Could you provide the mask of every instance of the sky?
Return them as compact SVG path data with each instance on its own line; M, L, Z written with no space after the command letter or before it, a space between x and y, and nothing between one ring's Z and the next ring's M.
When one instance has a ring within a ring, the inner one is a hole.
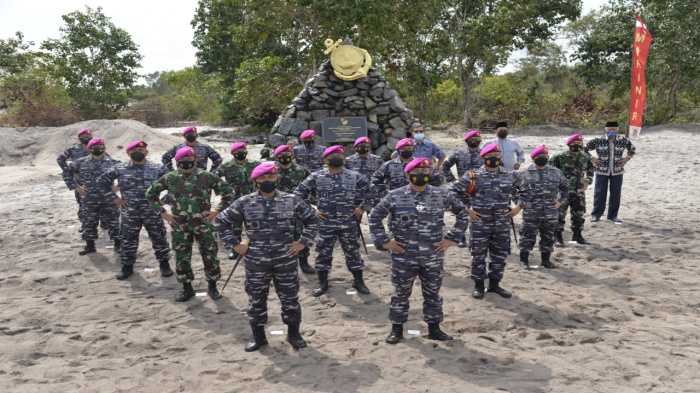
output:
M48 38L56 38L60 37L59 28L62 24L61 15L77 10L83 10L86 5L93 8L102 7L105 14L110 17L115 24L129 32L143 56L141 73L145 74L157 71L176 70L195 64L195 49L191 44L193 32L191 23L197 4L197 0L11 0L0 0L0 38L7 38L14 35L15 31L21 31L27 40L38 44ZM607 0L583 0L583 10L584 14L601 6ZM517 60L525 55L524 50L512 54L509 64L500 71L505 72L514 69Z

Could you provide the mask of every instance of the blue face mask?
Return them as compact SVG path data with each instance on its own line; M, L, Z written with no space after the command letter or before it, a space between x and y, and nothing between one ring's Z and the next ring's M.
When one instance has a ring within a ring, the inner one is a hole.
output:
M607 131L607 133L606 133L608 138L613 138L617 137L617 132L613 131Z
M425 137L424 133L418 133L414 134L414 139L417 141L422 141L426 138Z

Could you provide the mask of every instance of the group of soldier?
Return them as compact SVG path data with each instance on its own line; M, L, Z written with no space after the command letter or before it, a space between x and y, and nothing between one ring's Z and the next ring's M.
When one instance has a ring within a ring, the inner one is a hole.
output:
M319 297L328 291L334 245L339 241L355 289L361 294L371 293L363 278L365 263L360 253L361 221L366 213L374 247L390 253L393 294L388 315L393 327L385 342L396 345L402 338L414 281L420 278L423 298L423 313L430 339L443 341L453 339L439 328L444 316L440 293L446 250L456 245L470 248L474 299L482 299L488 291L508 299L512 293L501 286L507 257L511 249L511 230L516 231L513 218L523 211L523 224L520 230L520 259L525 268L531 268L529 256L539 235L542 267L555 268L551 255L555 242L563 246L563 230L567 209L571 212L572 241L587 244L582 235L585 207L584 192L592 180L595 160L587 151L605 143L594 140L584 147L582 134L573 134L564 140L569 150L550 158L549 148L541 144L530 153L533 164L520 171L525 155L516 141L508 138L506 123L498 123L496 141L482 145L480 132L472 129L462 137L466 145L448 157L426 137L424 128L412 129L412 135L395 143L395 154L388 162L371 153L371 139L362 136L352 144L352 156L340 145L325 147L317 143L314 129L301 132L298 143L269 146L271 161L250 161L246 144L238 141L230 146L231 160L225 163L213 148L197 141L197 129L191 126L182 131L185 141L163 154L161 165L148 161L148 144L140 139L127 145L128 162L118 162L105 153L105 141L86 129L78 133L79 142L58 157L68 189L75 190L84 246L79 255L94 253L100 223L108 232L121 259L121 270L116 278L123 281L133 274L141 226L147 229L163 277L172 275L165 222L170 225L177 280L183 285L175 300L182 303L195 296L191 263L193 241L197 240L211 299L222 297L216 285L221 276L218 255L219 239L233 259L242 260L245 271L245 290L249 298L248 316L253 336L245 351L254 351L267 344L265 329L269 288L272 282L281 302L282 319L288 326L287 341L296 349L307 346L300 332L301 314L298 270L318 277L318 286L311 294ZM626 138L617 135L618 125L611 122L606 125L609 147ZM447 210L456 216L452 227L446 228L444 216ZM316 246L315 266L309 265L309 249ZM221 197L217 207L212 207L212 191ZM635 152L628 148L627 161Z

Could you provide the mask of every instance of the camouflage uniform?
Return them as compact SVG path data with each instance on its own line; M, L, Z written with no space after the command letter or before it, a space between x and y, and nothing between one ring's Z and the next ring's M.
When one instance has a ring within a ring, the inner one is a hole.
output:
M250 179L250 175L252 171L260 162L256 161L246 160L242 166L232 159L218 167L217 169L212 171L215 175L224 178L227 183L231 186L234 191L234 200L251 193L255 191L255 187L253 183Z
M115 205L113 199L104 196L111 191L111 186L105 187L98 182L98 178L120 162L105 155L100 159L96 159L91 156L87 156L72 162L69 166L67 184L69 189L74 189L79 185L85 187L87 194L81 198L82 203L83 227L82 238L87 241L95 241L98 237L98 226L101 221L108 231L111 241L119 240L119 210Z
M194 240L198 241L207 281L217 281L220 277L219 261L217 256L218 247L214 234L214 227L206 218L211 209L210 195L212 190L222 198L217 210L221 211L229 205L233 196L231 187L225 182L211 173L203 170L195 169L193 173L187 175L182 173L178 170L169 172L150 186L146 192L146 197L156 211L163 211L159 198L162 191L168 191L174 201L171 207L176 222L172 227L172 244L176 259L176 274L179 282L188 283L195 279L191 267L192 245Z
M285 168L278 163L277 167L278 169L278 180L277 189L284 192L293 193L300 183L310 175L309 171L302 167L292 162L289 167Z
M223 160L222 158L211 146L197 142L193 146L189 146L195 151L196 159L196 167L203 170L207 170L207 165L209 158L212 162L210 172L216 170L221 164ZM162 155L162 163L169 171L173 171L172 161L178 149L188 146L186 143L182 143L175 146Z
M327 272L331 270L332 255L335 241L339 240L345 256L347 266L350 271L358 271L364 269L364 262L360 256L358 237L359 226L353 212L355 208L360 207L369 210L365 203L369 188L367 179L359 173L343 168L341 172L332 175L327 168L313 173L298 186L295 193L308 201L312 194L316 195L318 211L327 217L320 221L318 241L316 246L317 254L315 266L317 272Z
M369 225L373 240L377 249L381 249L390 239L381 220L390 215L389 228L394 240L403 245L406 251L401 254L391 254L392 264L392 273L391 277L395 292L391 299L389 318L395 324L403 324L407 320L409 308L409 300L416 277L420 278L424 302L423 307L424 320L428 323L439 323L443 320L442 299L439 294L442 282L444 253L434 252L435 244L445 239L457 242L466 229L468 216L461 201L453 194L440 187L429 186L422 192L413 191L411 186L405 186L392 191L374 207L369 217ZM444 235L444 213L447 209L456 215L455 225L448 233Z
M70 190L76 190L72 183L72 178L70 172L70 163L78 160L79 159L90 155L89 151L81 144L75 144L66 150L57 157L57 163L62 171L62 176L66 185L67 185ZM83 220L82 207L82 202L78 192L74 191L75 197L78 204L78 217L82 224Z
M365 176L368 180L371 180L372 176L381 166L384 162L381 157L371 154L367 154L367 156L363 157L358 154L353 154L346 159L345 166L346 168L357 172Z
M398 157L383 163L379 169L372 175L371 182L371 193L373 205L381 199L389 191L408 185L408 180L404 172L404 168L407 162L404 162Z
M520 182L519 189L519 203L523 208L523 225L521 229L521 236L519 247L521 251L529 252L533 249L538 230L540 234L539 250L544 253L552 253L555 233L558 227L559 210L555 206L557 201L564 202L568 194L568 182L559 169L546 164L543 170L538 170L535 165L531 165L528 169L519 175Z
M272 198L266 198L258 193L249 194L237 200L228 208L219 214L218 219L219 233L222 240L231 248L241 242L242 228L244 224L250 244L244 259L244 265L246 270L245 289L249 297L248 315L251 325L263 325L267 323L267 300L271 280L272 281L281 304L282 318L285 324L298 324L301 319L301 310L298 300L299 282L297 268L297 257L289 255L289 247L295 239L294 235L295 223L301 220L304 229L299 241L308 248L312 245L317 229L318 220L312 208L297 195L277 191Z
M505 267L506 259L510 252L510 234L511 224L508 216L511 200L517 196L518 179L516 173L505 171L501 166L496 172L490 172L483 167L475 171L476 191L471 195L467 193L469 180L466 176L451 185L451 189L454 193L462 198L467 208L471 208L481 215L481 219L471 222L469 246L471 251L472 259L471 277L475 280L485 280L487 276L486 257L490 256L490 264L488 270L488 278L497 282L501 280Z
M141 228L145 227L152 245L157 260L161 263L168 263L170 249L166 236L167 232L159 211L152 208L146 197L146 190L165 173L165 167L148 161L143 164L119 164L101 176L98 180L102 189L109 190L105 195L105 199L112 201L116 196L111 190L112 184L117 180L121 196L124 201L124 206L122 207L121 234L122 243L121 248L121 261L123 266L133 266L135 262L138 248Z
M309 150L304 144L300 144L293 147L293 155L296 163L310 172L314 172L323 169L323 160L322 156L326 147L316 144Z
M476 170L483 165L483 160L480 156L479 152L480 148L471 148L467 147L466 149L460 149L451 154L443 164L442 170L447 183L456 180L451 170L452 166L456 165L457 173L459 178L463 177L469 170Z
M563 201L559 210L559 225L558 230L563 232L565 224L567 209L571 209L571 227L573 231L581 231L585 222L584 216L586 208L585 195L585 191L580 191L584 186L584 179L591 185L593 174L593 167L591 156L587 153L582 151L576 152L567 151L555 155L550 161L549 165L558 168L563 174L567 180L568 184L568 198Z

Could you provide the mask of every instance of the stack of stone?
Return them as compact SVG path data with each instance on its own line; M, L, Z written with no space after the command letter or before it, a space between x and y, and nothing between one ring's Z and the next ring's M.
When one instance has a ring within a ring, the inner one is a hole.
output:
M287 136L298 136L300 132L306 129L316 129L320 136L322 120L329 117L348 117L355 116L367 118L368 132L375 154L384 155L393 151L396 142L406 136L416 121L413 113L384 78L374 69L369 70L367 77L352 81L344 81L334 75L330 61L326 61L319 67L319 72L307 81L304 88L280 116L271 131Z

